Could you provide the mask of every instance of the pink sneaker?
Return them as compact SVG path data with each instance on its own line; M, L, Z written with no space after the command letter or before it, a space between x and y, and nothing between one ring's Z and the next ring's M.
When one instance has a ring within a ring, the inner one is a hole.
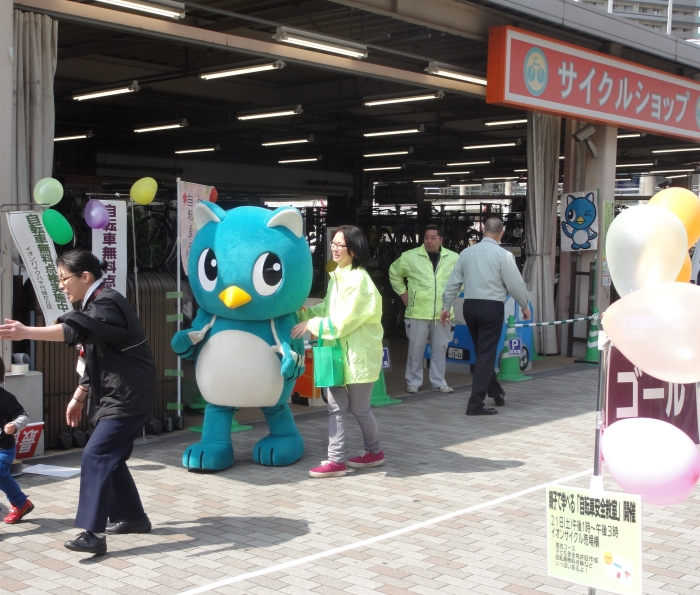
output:
M310 477L316 478L331 477L340 477L346 474L346 463L339 463L331 461L322 461L320 466L310 469L309 472Z
M348 466L353 468L376 467L383 465L385 461L383 450L375 454L361 451L357 457L351 458L347 461Z

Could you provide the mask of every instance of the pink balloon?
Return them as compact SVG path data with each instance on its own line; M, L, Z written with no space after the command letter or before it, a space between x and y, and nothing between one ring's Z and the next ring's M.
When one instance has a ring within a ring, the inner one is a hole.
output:
M693 442L683 431L668 423L656 419L642 418L630 418L615 422L604 431L601 444L603 456L606 466L614 480L625 492L641 495L643 504L670 505L680 503L688 497L700 478L700 453Z
M102 229L109 223L109 214L105 206L99 201L95 199L90 199L85 208L84 218L89 227L93 229Z

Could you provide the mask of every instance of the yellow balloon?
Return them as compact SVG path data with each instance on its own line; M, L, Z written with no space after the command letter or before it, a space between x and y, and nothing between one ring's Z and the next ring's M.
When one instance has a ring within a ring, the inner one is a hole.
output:
M686 254L685 259L682 266L680 271L676 279L676 282L681 282L686 283L690 282L692 270L692 266L691 261L689 254Z
M157 191L158 185L154 179L149 177L141 178L133 184L130 191L130 196L134 202L143 205L149 205L154 199Z
M680 218L686 230L688 238L688 248L694 245L700 237L700 198L688 189L671 187L663 190L659 192L650 199L649 204L653 204L667 208Z

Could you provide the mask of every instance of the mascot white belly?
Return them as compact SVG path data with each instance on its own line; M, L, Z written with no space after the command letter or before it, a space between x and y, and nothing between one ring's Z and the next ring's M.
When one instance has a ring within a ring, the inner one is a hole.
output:
M582 229L584 230L578 229L580 230L574 230L572 241L574 243L581 245L589 241L589 234L588 229Z
M238 407L265 407L277 405L283 390L283 379L280 372L280 360L272 350L270 345L254 334L238 330L227 330L215 334L209 338L203 346L197 359L196 370L196 378L199 389L205 400L214 405Z

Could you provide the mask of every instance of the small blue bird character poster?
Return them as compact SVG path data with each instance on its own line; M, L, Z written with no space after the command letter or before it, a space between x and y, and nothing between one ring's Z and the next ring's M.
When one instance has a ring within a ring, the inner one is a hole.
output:
M597 249L598 227L597 191L586 191L561 195L561 251L574 252Z

